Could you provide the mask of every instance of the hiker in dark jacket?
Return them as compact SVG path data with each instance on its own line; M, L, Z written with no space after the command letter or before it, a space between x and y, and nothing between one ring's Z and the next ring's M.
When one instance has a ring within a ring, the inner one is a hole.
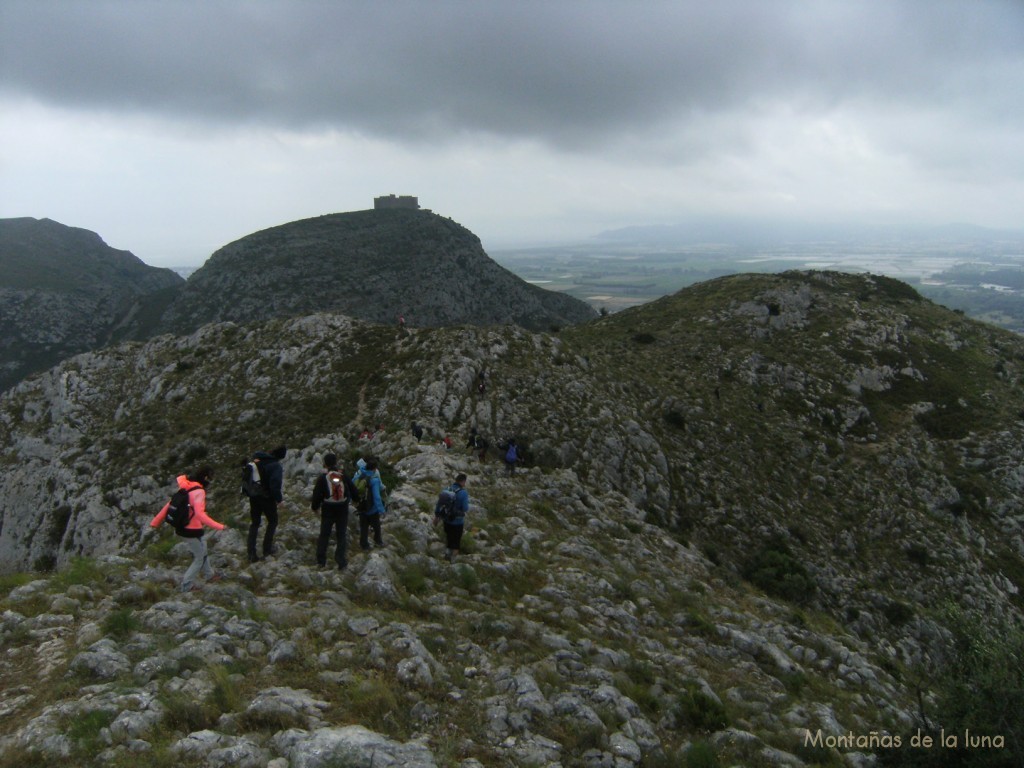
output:
M283 501L283 468L280 462L286 457L287 447L282 445L269 452L259 451L253 457L259 466L262 480L266 483L266 496L250 497L250 509L251 521L248 532L247 545L249 562L255 562L261 559L257 554L256 548L259 529L264 515L267 521L262 547L262 556L266 557L275 554L274 537L278 523L278 507Z
M337 542L334 559L341 571L347 567L347 531L350 501L357 498L355 486L339 469L337 455L330 453L324 456L323 463L325 471L319 476L314 484L311 502L312 511L319 511L321 515L321 524L316 549L316 560L319 566L325 567L328 544L332 529L336 529Z

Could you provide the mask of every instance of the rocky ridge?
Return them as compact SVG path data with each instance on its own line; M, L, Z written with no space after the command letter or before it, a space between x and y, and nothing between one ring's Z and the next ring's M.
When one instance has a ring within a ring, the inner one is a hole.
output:
M278 441L302 447L288 463L294 514L285 569L249 587L263 621L270 596L298 606L295 630L315 620L307 589L288 574L307 573L314 522L302 519L303 497L320 453L373 451L383 460L395 492L394 539L321 590L344 592L355 613L384 625L380 605L404 605L388 622L409 625L438 662L432 633L491 648L490 668L520 641L542 645L511 668L518 704L498 698L510 729L488 734L481 712L505 688L461 689L444 701L469 701L471 730L441 744L436 721L421 728L345 713L335 691L314 695L333 714L301 729L313 734L354 723L404 745L421 736L437 762L478 759L484 764L653 765L707 735L714 751L741 764L860 763L862 757L803 751L792 729L903 732L916 714L916 689L948 634L940 607L949 603L984 618L1019 621L1021 604L1021 339L926 303L905 285L885 278L818 273L727 277L554 336L511 327L413 330L404 334L337 315L318 315L244 327L222 322L183 338L165 337L81 356L12 390L0 402L0 426L8 448L0 481L0 553L8 570L75 564L77 555L106 556L114 570L104 596L120 581L155 584L141 606L121 605L134 618L169 596L171 576L124 557L149 541L146 525L184 463L208 460L230 477L240 455ZM469 572L441 565L428 523L432 494L460 467L470 471L477 523ZM433 440L476 427L493 442L515 434L526 449L530 473L510 479L463 456L416 444L406 433L413 418L426 426ZM19 586L5 601L10 635L69 622L47 607L60 590L59 574L37 587L40 597ZM637 705L646 723L608 720L606 683ZM283 728L245 726L264 760L288 758L277 743ZM241 540L231 533L217 541L223 567L243 575ZM49 703L38 700L15 718L18 750L38 747L22 730ZM578 664L612 670L612 682L583 684L571 677ZM383 423L387 430L365 447L351 438L362 426ZM380 669L427 669L436 687L439 671L399 656ZM596 644L618 652L618 666L590 663ZM146 749L169 750L168 721L163 721ZM238 510L237 494L232 488L213 492L214 504ZM103 637L68 645L67 663ZM515 751L525 740L547 745L548 753ZM225 633L214 623L194 626L208 637ZM568 700L575 693L602 725ZM343 352L325 361L321 352L329 343ZM474 387L481 370L489 384L482 396ZM477 626L488 615L500 629ZM583 725L562 715L582 711ZM243 686L241 699L261 693Z
M125 339L146 337L159 316L169 290L185 282L171 270L149 267L129 252L110 248L94 232L65 226L47 219L0 219L0 322L6 331L0 343L0 390L6 389L30 373L43 370L72 355Z
M83 765L269 766L402 765L614 766L681 765L689 748L748 764L799 765L802 758L828 758L828 750L806 746L805 732L837 735L886 727L910 729L913 705L874 647L840 627L817 618L795 627L789 607L731 583L702 553L677 541L616 492L585 492L572 471L529 469L508 477L501 465L403 437L366 446L376 452L405 454L393 467L403 481L392 493L383 549L353 553L348 571L317 569L312 556L318 523L301 493L313 479L325 439L287 460L290 490L276 558L246 564L242 511L221 506L233 528L211 536L211 557L224 579L188 596L176 592L184 554L168 532L147 534L144 554L74 561L65 572L15 585L1 602L0 634L8 651L0 662L0 765L31 766L62 758ZM443 542L430 522L436 487L460 470L470 474L473 500L466 553L454 566L442 560ZM850 750L843 765L869 764L867 750Z

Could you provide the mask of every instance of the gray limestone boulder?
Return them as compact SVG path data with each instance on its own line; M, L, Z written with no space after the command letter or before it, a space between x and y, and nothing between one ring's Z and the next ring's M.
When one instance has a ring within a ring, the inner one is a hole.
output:
M436 768L437 764L427 746L417 741L402 743L388 738L361 726L349 726L338 728L323 728L313 731L293 729L277 733L272 740L276 749L288 759L290 768L328 768L332 766L343 765L353 768Z

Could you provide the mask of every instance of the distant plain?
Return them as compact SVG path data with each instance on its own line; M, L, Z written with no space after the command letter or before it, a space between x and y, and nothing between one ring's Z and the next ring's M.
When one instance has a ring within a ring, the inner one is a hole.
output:
M493 259L526 281L585 300L600 311L611 313L655 299L694 283L741 272L775 273L790 270L825 270L886 275L908 282L926 297L964 314L1024 334L1024 237L1004 240L817 242L762 246L707 244L677 246L639 242L609 242L597 238L585 243L488 251Z

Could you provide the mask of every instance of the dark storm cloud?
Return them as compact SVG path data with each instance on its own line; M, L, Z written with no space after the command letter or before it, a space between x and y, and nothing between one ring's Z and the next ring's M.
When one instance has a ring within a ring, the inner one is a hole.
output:
M1006 79L1024 86L1024 4L1008 2L849 2L529 2L197 2L0 0L0 89L61 106L137 112L220 122L252 121L295 128L333 127L425 141L478 132L568 146L595 143L624 131L650 130L669 121L784 101L798 109L853 102L952 109L989 120L1020 120L1020 99L1010 99Z

